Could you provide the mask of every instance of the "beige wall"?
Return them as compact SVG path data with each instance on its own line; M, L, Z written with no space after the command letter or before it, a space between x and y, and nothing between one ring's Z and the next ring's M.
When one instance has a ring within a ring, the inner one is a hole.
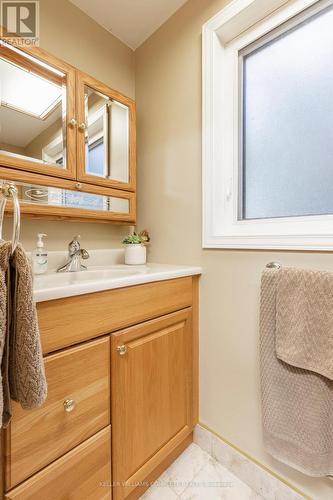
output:
M134 55L133 51L101 27L67 0L40 0L40 46L51 53L91 75L101 80L113 88L134 99L135 92ZM35 236L37 232L45 232L49 235L47 240L49 249L66 249L69 239L75 234L82 234L82 243L87 249L94 248L113 247L119 243L127 229L121 226L105 224L36 221L24 219L22 226L22 242L28 251L35 246ZM11 230L10 220L5 222L4 235L9 237Z
M259 285L261 271L269 260L280 260L284 265L312 266L333 271L333 255L320 254L206 250L201 250L201 25L224 6L223 0L190 0L136 52L136 97L138 108L138 148L139 224L150 229L152 238L150 257L153 261L202 265L203 269L201 293L200 394L200 420L278 474L313 497L330 500L333 496L333 481L309 478L275 461L266 454L262 445L259 386L258 341Z
M102 81L113 88L133 98L135 94L134 65L134 54L132 50L96 23L89 17L67 0L40 0L40 43L41 47L71 64Z

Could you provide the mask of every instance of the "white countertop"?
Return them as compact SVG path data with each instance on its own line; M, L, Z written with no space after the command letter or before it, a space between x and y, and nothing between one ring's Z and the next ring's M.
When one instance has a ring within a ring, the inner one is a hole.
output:
M118 263L117 264L94 266L89 266L87 271L74 272L70 273L60 273L52 272L39 276L35 276L34 283L34 298L36 302L40 302L55 299L79 295L111 289L131 286L145 283L201 274L201 268L197 267L155 264L146 263L148 264L140 266L131 266Z

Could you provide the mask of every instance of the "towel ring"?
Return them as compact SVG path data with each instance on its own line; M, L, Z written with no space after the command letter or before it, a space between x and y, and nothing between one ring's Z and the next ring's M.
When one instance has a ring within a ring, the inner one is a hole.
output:
M1 199L0 214L0 239L2 239L2 232L4 216L6 202L9 197L12 197L13 207L13 221L12 244L12 255L16 248L19 241L20 233L20 208L17 189L14 184L7 183L1 185L0 190L1 194L3 195Z

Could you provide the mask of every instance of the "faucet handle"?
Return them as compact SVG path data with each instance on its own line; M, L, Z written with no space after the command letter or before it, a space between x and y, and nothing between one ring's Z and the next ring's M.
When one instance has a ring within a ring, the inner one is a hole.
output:
M87 250L83 249L82 248L80 252L81 254L81 258L85 260L88 259L89 259L90 256Z
M68 246L69 254L72 255L80 250L80 244L79 239L82 237L79 235L75 235L73 238L73 239L69 244Z

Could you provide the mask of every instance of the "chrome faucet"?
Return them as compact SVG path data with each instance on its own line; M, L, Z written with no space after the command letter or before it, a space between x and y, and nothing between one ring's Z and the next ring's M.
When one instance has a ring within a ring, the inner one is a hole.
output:
M56 272L73 272L82 271L88 268L81 263L81 258L85 260L89 258L89 254L86 249L81 249L79 240L81 235L76 235L78 236L74 236L73 240L69 243L68 247L69 257L69 261L64 265L58 268Z

